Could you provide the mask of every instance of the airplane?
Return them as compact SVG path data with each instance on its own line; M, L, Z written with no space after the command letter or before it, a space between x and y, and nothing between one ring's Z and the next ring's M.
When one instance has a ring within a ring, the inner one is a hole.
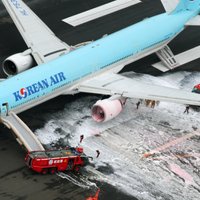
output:
M200 105L200 95L177 89L156 85L149 85L121 75L119 73L126 65L153 53L157 54L162 61L154 66L163 71L167 71L179 66L184 62L189 62L193 59L200 57L197 53L198 47L175 57L167 44L174 39L177 35L183 31L186 26L196 26L200 25L200 0L161 0L166 12L143 20L126 28L106 36L88 44L76 47L72 47L59 39L22 0L2 0L3 3L28 47L24 52L15 54L7 58L3 63L3 70L8 76L8 78L0 82L0 118L8 118L11 112L17 114L60 95L73 95L81 92L86 93L109 95L110 98L97 101L92 107L91 111L93 119L97 122L105 122L114 118L123 110L126 99L132 98L141 99L146 99L179 103L189 105ZM63 20L71 25L76 26L87 22L124 8L142 2L139 0L117 0L112 2L79 14ZM182 57L185 61L180 61Z

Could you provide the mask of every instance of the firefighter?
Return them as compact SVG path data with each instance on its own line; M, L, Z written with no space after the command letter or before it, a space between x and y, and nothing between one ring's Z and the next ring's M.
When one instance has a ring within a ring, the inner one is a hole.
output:
M98 150L96 150L97 155L96 158L98 158L100 154L100 151Z
M80 135L80 142L81 144L84 138L84 135Z
M188 105L187 105L184 112L185 113L189 114L189 110L190 106Z
M145 101L146 107L149 107L151 102L151 100L146 99Z
M151 102L151 108L154 108L156 104L156 102L157 101L153 100Z
M139 100L136 104L136 108L139 109L140 103L140 102Z
M136 104L136 108L139 109L139 107L143 100L141 98Z

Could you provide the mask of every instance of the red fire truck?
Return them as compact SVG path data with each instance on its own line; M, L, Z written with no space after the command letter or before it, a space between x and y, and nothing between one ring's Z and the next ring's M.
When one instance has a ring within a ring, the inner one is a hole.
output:
M193 94L194 93L200 94L200 84L198 84L194 86L192 90ZM189 107L198 112L200 112L200 106L189 105L191 106Z
M74 171L78 172L82 166L84 166L89 163L89 158L92 158L87 156L83 153L83 148L77 147L79 148L74 148L70 147L65 149L59 150L39 151L28 152L25 158L25 161L28 167L34 171L44 174L50 173L53 174L58 171Z
M200 84L198 84L194 86L192 90L192 92L200 94Z

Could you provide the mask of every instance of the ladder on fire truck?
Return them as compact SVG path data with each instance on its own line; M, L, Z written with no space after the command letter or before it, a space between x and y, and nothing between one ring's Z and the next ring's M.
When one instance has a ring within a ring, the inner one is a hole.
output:
M17 141L21 144L19 145L24 145L28 152L35 151L42 151L45 149L35 135L23 121L13 112L9 112L7 116L1 117L1 122L14 132L14 133L16 136Z

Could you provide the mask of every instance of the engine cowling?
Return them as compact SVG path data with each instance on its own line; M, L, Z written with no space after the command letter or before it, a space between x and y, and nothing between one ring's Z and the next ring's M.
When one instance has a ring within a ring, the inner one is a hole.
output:
M99 100L93 105L91 113L92 113L92 118L97 122L105 122L110 120L117 116L122 110L125 103L125 99L121 98L122 99L109 99Z
M29 54L17 53L7 58L3 63L3 70L5 74L9 76L10 75L15 75L24 71L32 67L34 62L34 61L31 55Z

